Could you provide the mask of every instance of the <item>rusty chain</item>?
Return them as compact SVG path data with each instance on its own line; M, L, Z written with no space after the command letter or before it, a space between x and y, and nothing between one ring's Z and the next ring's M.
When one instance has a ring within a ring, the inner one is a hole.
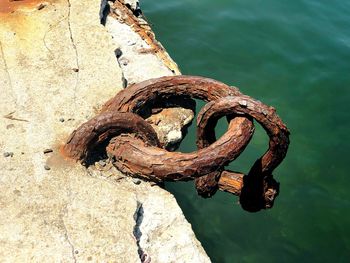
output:
M101 149L114 158L114 165L121 171L127 174L158 182L195 180L197 192L204 197L210 197L219 189L239 196L242 207L250 212L272 207L275 198L279 191L279 184L273 179L272 172L279 165L286 155L289 143L289 130L275 112L274 108L268 106L241 93L238 89L208 78L182 75L152 79L130 86L120 92L105 104L101 113L82 125L74 131L63 148L65 155L76 160L86 162L94 155L97 149ZM201 99L208 102L200 111L197 118L197 142L198 150L191 153L171 152L164 149L151 125L138 115L146 108L151 108L155 104L175 96ZM225 170L224 167L239 156L248 144L254 132L253 120L257 121L266 131L270 139L269 148L265 154L256 161L247 175ZM214 130L218 119L224 116L228 117L229 125L225 134L216 140Z

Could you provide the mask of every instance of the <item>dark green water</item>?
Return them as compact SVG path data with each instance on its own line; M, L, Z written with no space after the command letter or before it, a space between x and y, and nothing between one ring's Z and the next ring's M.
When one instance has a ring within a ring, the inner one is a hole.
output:
M168 184L168 188L176 197L186 216L213 262L350 262L350 185L348 159L350 123L349 113L350 91L350 0L297 0L293 1L279 0L254 1L240 0L145 0L141 3L144 12L152 24L157 36L178 64L184 74L207 76L238 87L245 93L274 107L291 130L291 145L285 161L274 173L275 177L281 184L281 191L273 209L256 213L244 212L237 203L237 198L225 193L218 193L211 199L205 200L197 196L192 183ZM268 138L260 127L246 152L230 167L246 173L253 163L267 148ZM179 150L188 152L195 149L194 126ZM226 129L223 123L218 129L221 134Z

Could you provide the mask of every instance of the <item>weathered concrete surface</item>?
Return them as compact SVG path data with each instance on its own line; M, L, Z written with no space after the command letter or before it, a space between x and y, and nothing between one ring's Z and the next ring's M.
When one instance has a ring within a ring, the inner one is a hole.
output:
M137 0L117 0L114 3L110 2L108 6L110 10L109 15L105 21L105 25L113 40L118 47L117 57L126 79L129 84L137 83L147 79L158 77L161 75L170 75L181 74L177 65L171 58L160 42L157 41L151 28L143 16Z
M2 262L140 262L140 251L149 255L153 262L209 262L208 258L171 194L146 182L135 184L131 178L125 178L113 168L102 172L93 167L88 170L80 165L63 160L59 154L59 147L77 126L93 116L103 103L123 86L122 71L114 54L116 47L106 29L99 24L99 14L100 2L96 0L49 1L37 8L18 10L9 14L0 14L0 157L0 258ZM45 154L44 150L49 148L54 151Z

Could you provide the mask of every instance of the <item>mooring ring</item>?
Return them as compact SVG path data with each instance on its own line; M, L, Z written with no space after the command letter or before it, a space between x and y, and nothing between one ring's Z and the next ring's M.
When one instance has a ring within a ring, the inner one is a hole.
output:
M125 173L144 177L158 181L184 181L193 179L210 173L216 171L232 160L239 156L249 141L253 133L254 128L241 124L246 120L242 118L237 120L239 125L231 122L227 133L220 138L210 146L191 153L172 152L156 147L146 145L142 140L127 135L117 136L107 148L108 154L115 156L116 160L115 164L119 170Z
M139 116L133 113L125 112L110 111L108 112L104 112L96 116L80 126L79 128L72 133L63 148L63 153L68 157L80 161L86 161L93 150L95 148L100 144L104 142L108 139L123 133L133 133L144 140L148 145L159 146L160 144L157 135L152 126Z
M261 157L254 163L247 176L241 177L241 174L229 173L224 174L224 177L218 182L220 190L231 191L236 191L236 188L229 187L232 176L242 181L237 180L233 182L242 182L242 187L239 194L242 207L246 210L253 212L272 207L275 199L279 192L279 184L273 179L272 172L282 161L286 155L289 143L289 130L276 113L274 108L268 106L247 96L241 96L239 97L226 97L207 103L200 111L197 119L198 127L203 128L198 130L199 135L206 132L206 128L210 123L215 122L220 118L224 116L245 116L253 118L262 125L269 137L269 148L262 157ZM203 141L198 143L205 146L206 142ZM205 176L199 180L206 180ZM205 181L201 183L205 185Z
M265 130L270 139L269 144L269 148L265 154L255 162L250 172L251 173L257 173L263 175L269 175L282 161L286 155L289 143L289 131L278 115L276 113L275 109L266 105L245 95L236 97L230 96L207 103L200 111L197 118L199 139L204 136L200 136L205 133L209 123L210 123L224 116L238 116L250 118L254 118ZM206 143L200 142L202 144Z

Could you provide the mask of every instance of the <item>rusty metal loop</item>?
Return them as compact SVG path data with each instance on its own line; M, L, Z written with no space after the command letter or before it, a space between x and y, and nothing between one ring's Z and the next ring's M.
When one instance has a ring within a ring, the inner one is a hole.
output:
M133 113L125 112L109 111L111 112L105 112L98 115L82 125L72 133L63 148L63 151L66 156L73 159L86 161L90 153L97 147L108 139L123 133L133 133L144 140L148 145L159 146L157 135L152 126L139 116Z
M114 139L112 143L107 148L107 152L111 155L117 156L115 164L117 168L126 173L141 175L153 180L182 181L190 180L207 174L216 171L240 155L249 141L254 131L253 127L243 126L244 118L237 119L237 123L230 122L228 132L210 146L191 153L172 152L156 147L152 147L148 146L141 140L133 138L128 135L120 136Z
M197 120L198 128L197 132L199 141L198 144L202 145L206 145L206 141L200 141L206 131L208 124L214 120L217 120L223 116L230 115L251 117L261 124L267 133L270 139L269 144L269 148L265 154L256 161L249 173L256 173L262 175L271 175L273 170L280 164L286 155L289 143L289 130L276 113L275 109L266 105L259 101L253 99L248 96L241 96L235 97L229 96L208 103L202 108L198 115Z
M149 102L157 100L166 99L170 96L189 96L196 99L200 99L206 101L211 101L228 96L238 96L243 94L235 87L230 87L223 83L209 78L194 76L189 76L181 75L179 76L169 76L151 79L132 85L121 91L113 98L108 101L103 107L102 111L110 111L112 110L117 111L138 113L139 110Z
M262 125L269 137L269 148L262 157L258 159L250 170L247 176L242 176L236 173L225 173L223 178L219 178L218 183L218 188L230 191L235 191L235 189L225 189L225 185L231 185L226 182L232 180L232 176L235 176L236 180L242 178L242 188L239 194L242 207L246 210L253 212L272 207L275 199L279 192L279 185L272 177L272 172L282 161L286 155L289 143L289 131L285 125L276 113L274 108L268 106L247 96L232 97L228 96L206 104L199 113L197 119L198 127L197 134L199 134L198 138L203 138L208 129L212 129L211 123L215 122L223 116L248 116L253 118ZM205 147L209 143L205 139L201 140L196 141L201 147ZM206 185L207 178L203 177L199 179L202 185Z

